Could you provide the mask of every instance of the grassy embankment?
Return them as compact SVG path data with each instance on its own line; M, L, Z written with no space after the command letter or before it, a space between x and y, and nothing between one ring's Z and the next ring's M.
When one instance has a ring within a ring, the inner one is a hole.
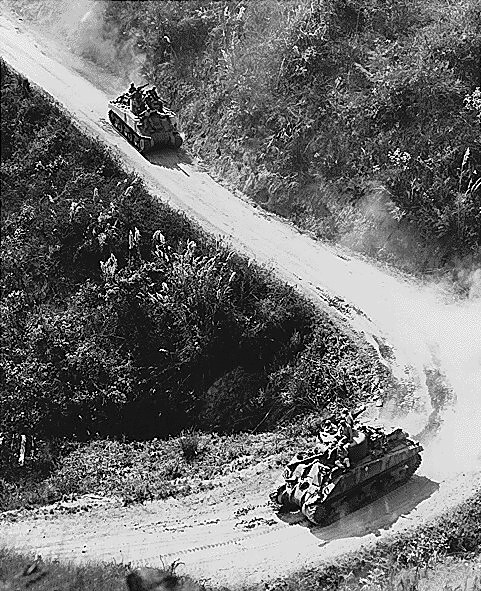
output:
M205 486L205 480L239 468L235 459L245 455L254 463L265 457L281 463L287 458L287 443L293 435L310 437L308 414L319 412L390 393L397 385L374 354L293 290L204 234L197 226L150 197L136 178L127 176L100 145L83 136L50 101L2 64L2 275L4 331L2 337L3 374L0 401L0 431L7 434L22 433L37 438L37 448L24 467L17 466L18 440L11 450L6 436L3 443L0 503L3 509L58 500L63 494L110 491L130 501L189 492L192 487ZM278 428L284 420L304 416L288 428ZM199 479L187 486L184 477L190 474Z
M136 55L144 57L144 79L156 82L165 98L179 113L189 149L201 156L217 176L243 190L266 209L284 215L320 237L340 241L363 252L413 270L450 269L462 288L470 287L470 270L479 267L481 239L481 143L479 132L481 109L479 48L481 44L481 8L478 1L329 0L218 2L105 2L81 22L82 8L66 2L65 18L58 20L58 3L47 0L14 3L24 16L58 29L74 49L105 66L115 65L118 74L127 75Z
M262 588L271 591L476 591L481 589L479 554L481 545L481 491L470 500L443 515L428 525L424 525L406 534L396 536L373 547L342 558L335 562L325 564L317 568L300 572L295 575ZM7 590L26 587L8 587L9 582L22 585L44 573L35 584L28 586L36 591L50 591L55 588L64 591L83 591L90 588L99 591L122 591L126 588L124 580L126 567L110 565L78 567L46 561L39 572L29 577L19 576L25 568L32 564L33 557L25 557L0 549L0 584L5 581ZM173 591L193 591L198 589L190 582L183 587L182 577ZM253 587L246 587L243 591L258 591Z

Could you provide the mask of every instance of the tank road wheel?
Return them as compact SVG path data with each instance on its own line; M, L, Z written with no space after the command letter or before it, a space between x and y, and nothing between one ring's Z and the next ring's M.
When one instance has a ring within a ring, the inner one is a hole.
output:
M284 501L286 493L286 489L285 485L281 485L281 486L277 488L274 492L270 493L269 497L272 504L275 506L279 507L285 505Z
M273 510L280 514L282 514L299 511L299 507L293 503L289 502L289 496L286 490L286 485L282 485L269 495L270 503Z
M126 138L128 142L136 148L142 154L146 151L149 146L149 142L139 136L134 132L119 118L117 114L110 110L108 114L109 119L113 126L122 136Z
M109 111L109 119L115 129L121 133L122 133L122 124L120 119L113 111Z
M146 140L140 136L135 135L134 138L134 144L137 150L144 156L150 146L150 141Z
M328 509L324 506L318 503L312 503L308 504L304 504L301 509L303 514L306 516L309 521L317 525L326 525L330 522L329 519L329 513Z

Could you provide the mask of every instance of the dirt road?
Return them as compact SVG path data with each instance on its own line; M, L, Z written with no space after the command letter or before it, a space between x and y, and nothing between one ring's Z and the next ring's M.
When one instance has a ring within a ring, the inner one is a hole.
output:
M277 475L263 466L258 466L236 477L233 481L208 493L192 495L184 499L149 503L129 508L111 502L95 507L95 501L85 499L72 503L62 503L33 512L16 522L6 521L1 522L0 544L31 550L45 557L55 557L77 561L100 560L146 565L168 564L179 559L183 564L181 571L214 584L234 586L244 583L258 584L325 561L337 555L374 543L382 537L403 530L428 519L444 508L460 501L475 486L481 486L481 476L471 473L438 484L425 477L415 475L409 483L375 502L351 514L336 524L323 528L312 526L298 513L290 514L282 520L266 504L266 494ZM80 508L91 505L87 512Z
M272 269L280 277L323 306L340 297L350 308L343 316L375 345L374 336L384 339L392 346L396 356L395 369L399 376L408 375L418 381L413 403L418 408L406 420L414 431L422 426L430 409L424 368L434 366L440 369L457 395L457 405L450 411L439 439L427 452L420 474L404 487L328 529L310 528L295 515L289 524L278 519L264 503L276 473L262 466L239 477L238 481L214 490L208 498L195 496L126 509L115 505L95 508L87 513L44 512L1 524L0 543L33 549L43 554L81 559L90 558L159 563L161 555L167 563L179 557L191 574L221 583L261 582L377 540L378 536L405 528L456 502L479 484L481 412L481 300L476 298L460 303L438 287L426 287L336 247L318 243L281 220L255 208L249 201L234 195L215 182L183 153L164 153L148 161L113 130L106 119L107 88L114 89L116 81L102 76L98 71L51 46L42 45L19 23L0 17L0 53L8 63L44 89L71 112L80 125L109 146L119 155L125 167L138 173L154 195L197 220L208 231L220 236L241 252Z

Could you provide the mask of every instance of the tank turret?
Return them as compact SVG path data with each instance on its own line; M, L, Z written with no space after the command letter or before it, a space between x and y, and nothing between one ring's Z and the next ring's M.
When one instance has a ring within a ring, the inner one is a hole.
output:
M137 87L132 83L127 91L115 99L109 102L109 120L118 132L125 137L135 147L143 154L158 146L169 146L176 149L180 147L183 141L178 129L176 117L172 111L166 108L154 87L147 88L148 84Z
M301 453L296 455L285 468L282 483L271 496L271 500L281 509L299 509L313 524L326 525L383 495L407 481L420 465L422 446L408 437L407 433L399 429L388 431L381 428L367 425L353 425L352 415L346 413L338 424L330 422L325 430L319 433L320 444L309 453Z

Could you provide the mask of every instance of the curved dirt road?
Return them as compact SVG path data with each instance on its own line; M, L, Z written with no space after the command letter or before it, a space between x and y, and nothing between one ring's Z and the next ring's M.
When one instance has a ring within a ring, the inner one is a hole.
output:
M277 474L260 465L235 476L231 481L207 493L199 493L180 500L173 499L125 508L118 503L85 498L73 503L66 502L18 516L16 521L7 516L1 523L0 543L41 554L44 558L53 557L75 561L100 560L130 563L136 566L169 564L176 559L184 563L181 571L213 584L235 586L245 583L258 584L283 576L375 542L381 537L398 532L429 519L445 507L456 504L476 486L481 487L480 474L468 473L439 484L425 477L416 475L404 486L328 527L311 526L298 512L282 517L273 513L266 502L266 495Z
M439 439L427 452L420 472L408 485L326 529L310 528L294 514L290 523L278 519L265 504L265 498L278 474L261 464L206 495L130 508L101 504L86 513L68 513L68 509L43 510L14 522L9 516L1 525L0 543L36 550L43 555L156 563L180 558L191 574L225 584L265 581L375 540L379 535L405 528L456 502L480 484L479 467L481 416L481 300L474 298L459 304L438 288L427 288L335 247L320 244L279 219L255 208L249 201L235 196L202 172L184 153L164 153L149 162L113 130L106 119L107 94L75 71L75 59L36 42L30 34L3 16L0 20L0 53L9 64L47 91L71 112L79 124L112 148L129 170L136 170L153 194L193 217L208 231L222 237L239 251L274 270L276 274L321 305L328 305L332 298L340 298L348 304L344 319L374 343L373 336L387 340L396 354L396 372L418 379L419 412L408 417L413 430L422 426L429 409L424 367L436 366L444 372L457 397L457 406L450 411ZM84 64L91 80L101 79L100 74Z

